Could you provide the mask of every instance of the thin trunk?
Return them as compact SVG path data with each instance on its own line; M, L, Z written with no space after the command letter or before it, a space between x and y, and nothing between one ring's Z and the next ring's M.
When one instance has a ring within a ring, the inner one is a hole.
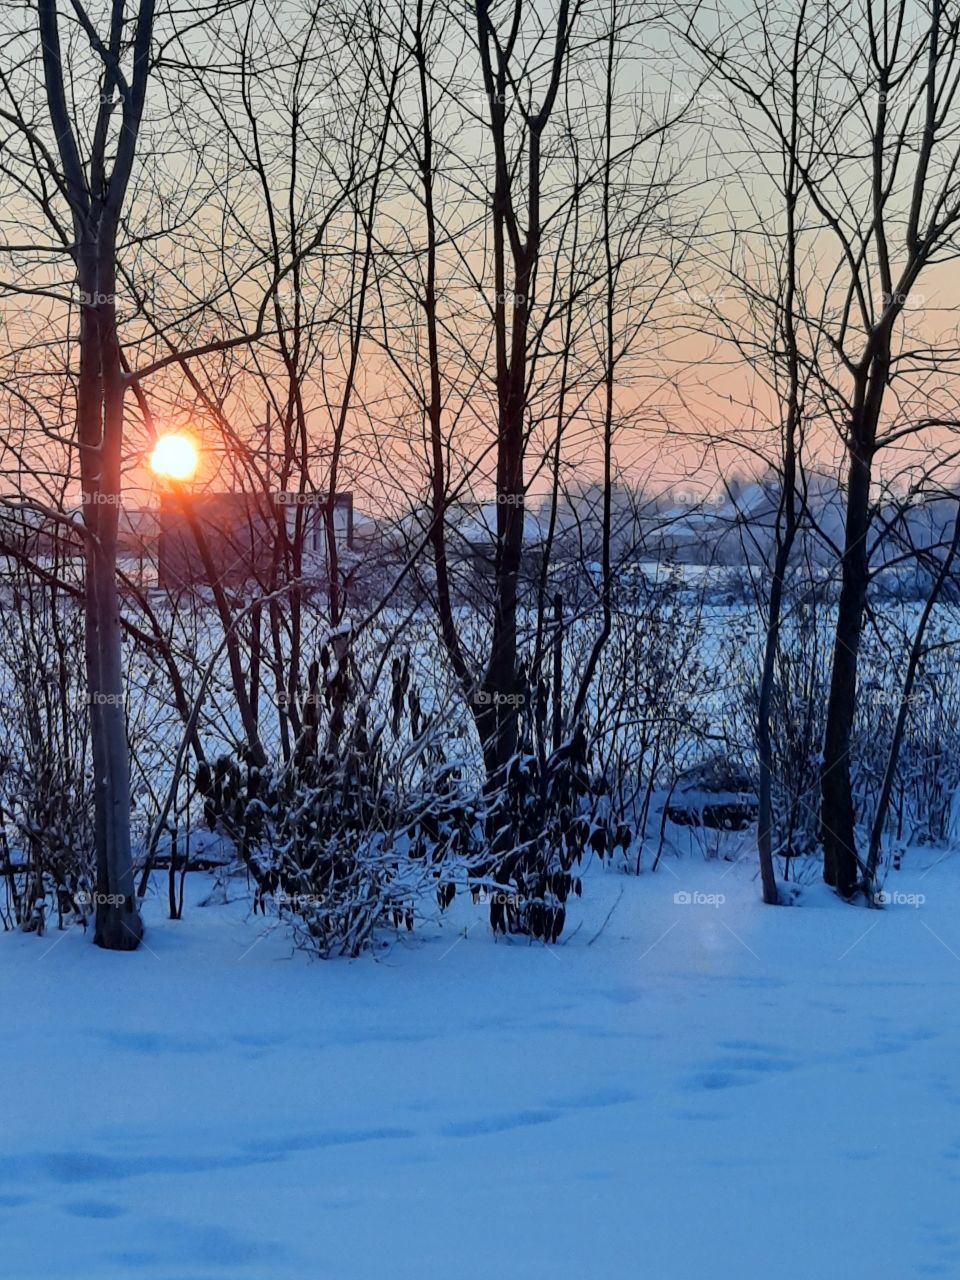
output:
M838 605L821 779L821 835L824 851L824 880L846 898L852 898L857 889L859 861L856 844L855 813L850 762L850 754L856 705L859 648L861 639L869 575L867 541L870 526L869 513L871 474L871 457L858 447L850 455L841 590Z
M772 767L773 757L770 722L782 610L783 586L793 542L793 536L785 536L778 546L770 595L762 674L760 683L757 718L757 741L759 772L758 801L758 851L761 874L763 901L769 905L778 905L779 899L775 871L772 838L773 816L772 791ZM791 488L787 497L788 486L785 474L784 485L784 498L793 508L794 496Z
M424 21L423 0L418 0L415 36L415 56L418 74L423 134L421 165L424 214L427 238L423 306L429 357L429 398L427 406L431 462L430 474L432 507L429 535L436 576L437 607L444 646L458 680L467 689L472 679L463 654L453 614L445 536L447 493L442 426L442 382L440 368L437 299L437 250L438 238L434 191L434 164L433 131L429 92L427 57L424 41Z
M614 3L607 48L605 111L605 147L602 192L603 227L606 291L604 317L604 378L602 545L601 550L602 584L601 592L602 620L600 631L594 642L580 683L571 718L575 726L583 715L597 666L612 631L612 567L611 560L613 420L616 364L615 347L615 312L617 275L613 258L611 219L611 184L613 125L613 99L617 32L616 7Z
M796 219L797 138L800 119L799 82L798 68L805 9L801 8L793 45L790 147L786 162L786 258L782 318L783 335L787 361L787 401L784 428L784 469L777 527L777 546L768 610L767 627L757 715L757 741L759 772L758 799L758 847L763 900L767 905L779 904L772 839L773 821L772 779L773 757L770 722L781 626L784 584L797 532L796 494L798 433L801 425L800 394L800 371L795 312L797 286L796 277L797 230ZM781 515L785 522L781 533Z

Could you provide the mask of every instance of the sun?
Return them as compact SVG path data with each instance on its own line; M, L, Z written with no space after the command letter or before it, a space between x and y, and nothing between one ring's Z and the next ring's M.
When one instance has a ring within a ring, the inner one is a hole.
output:
M174 481L185 481L190 479L196 471L198 463L198 449L193 439L183 434L169 434L158 437L156 444L150 459L150 467L157 476Z

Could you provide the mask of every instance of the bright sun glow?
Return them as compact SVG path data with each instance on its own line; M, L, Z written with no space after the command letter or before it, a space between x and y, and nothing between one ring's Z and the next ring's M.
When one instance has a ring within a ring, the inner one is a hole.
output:
M175 481L184 481L190 479L196 470L198 463L198 452L196 444L190 437L179 434L170 434L159 437L150 459L151 468L156 475Z

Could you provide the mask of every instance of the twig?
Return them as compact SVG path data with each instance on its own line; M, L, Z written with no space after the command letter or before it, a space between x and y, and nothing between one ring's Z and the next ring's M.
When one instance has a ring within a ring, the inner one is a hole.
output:
M597 933L588 941L587 946L592 946L595 941L600 937L622 898L625 888L621 888L619 896L609 911Z

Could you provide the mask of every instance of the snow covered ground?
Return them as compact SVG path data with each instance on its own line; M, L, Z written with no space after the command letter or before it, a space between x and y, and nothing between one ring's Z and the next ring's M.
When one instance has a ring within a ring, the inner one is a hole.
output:
M142 1277L146 1280L263 1280L610 1277L812 1280L960 1276L960 861L926 852L886 885L901 898L880 913L844 906L818 885L806 890L798 910L761 907L749 863L672 862L636 880L608 870L592 873L559 947L492 942L484 908L463 901L448 919L359 962L309 962L240 905L197 907L211 880L197 875L185 921L164 921L161 897L153 901L145 947L134 956L99 953L79 932L0 936L0 1272L11 1280Z

